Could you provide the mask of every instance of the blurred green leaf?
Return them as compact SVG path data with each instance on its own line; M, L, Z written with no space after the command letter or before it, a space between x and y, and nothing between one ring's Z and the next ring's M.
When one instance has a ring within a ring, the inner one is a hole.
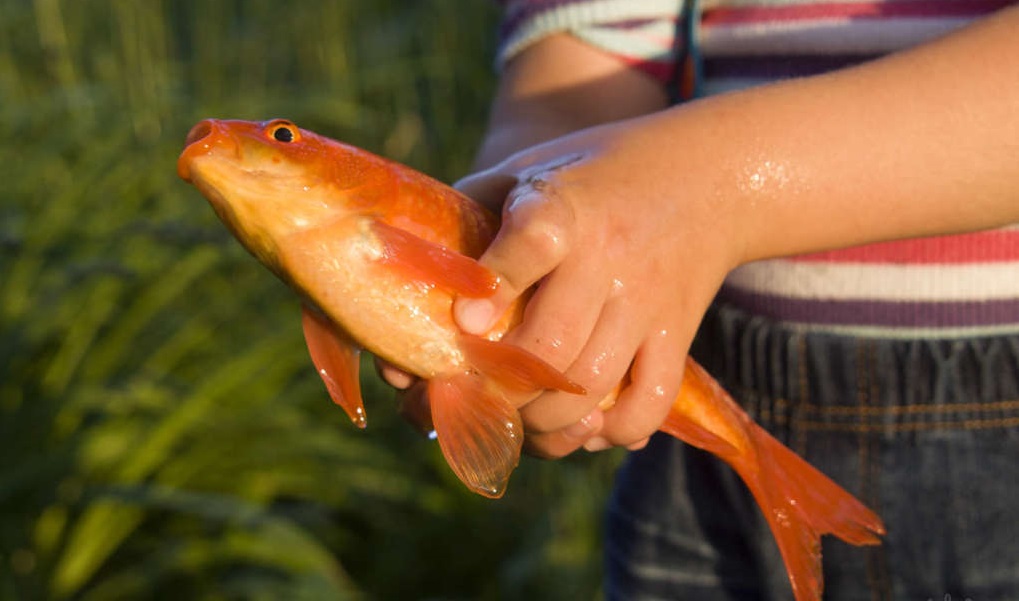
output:
M175 161L187 131L200 117L290 118L311 129L405 162L445 181L464 175L481 132L494 82L493 61L496 3L466 0L316 0L285 4L270 1L0 0L0 180L5 183L0 212L0 597L4 599L552 599L598 597L600 575L600 513L617 456L584 457L553 463L524 460L503 500L491 501L468 494L448 469L435 443L422 439L400 420L388 389L374 378L370 358L362 365L370 428L362 433L329 400L304 350L297 299L233 241L198 194L176 178Z

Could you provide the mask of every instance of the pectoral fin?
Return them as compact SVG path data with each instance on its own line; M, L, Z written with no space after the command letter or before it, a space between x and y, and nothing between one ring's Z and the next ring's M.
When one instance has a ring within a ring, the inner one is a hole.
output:
M372 225L373 232L382 240L384 247L383 261L402 271L408 278L442 287L458 294L474 298L481 298L491 296L498 286L498 277L475 260L443 246L430 242L401 229L377 220Z
M519 461L523 435L522 423L516 408L476 374L466 373L450 377L442 377L431 380L428 385L431 412L437 438L447 463L463 483L473 491L490 498L498 498L504 493L509 477Z
M331 397L336 404L342 407L354 423L360 428L366 427L366 417L360 392L359 375L360 349L339 330L321 313L305 305L302 309L302 323L306 341L312 360Z

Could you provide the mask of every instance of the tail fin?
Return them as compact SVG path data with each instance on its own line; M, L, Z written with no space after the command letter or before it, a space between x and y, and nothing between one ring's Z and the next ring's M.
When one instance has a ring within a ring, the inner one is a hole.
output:
M877 545L885 530L880 518L849 493L774 438L751 420L721 387L698 365L691 360L687 364L683 386L662 430L688 443L713 453L729 463L746 483L762 511L777 542L797 601L820 601L823 586L820 539L822 535L831 534L853 545Z
M761 508L776 539L797 601L820 599L823 588L820 541L822 535L831 534L852 545L877 545L881 542L878 536L886 532L880 518L849 493L756 425L751 423L751 435L758 452L757 461L744 463L743 467L733 466L747 484Z

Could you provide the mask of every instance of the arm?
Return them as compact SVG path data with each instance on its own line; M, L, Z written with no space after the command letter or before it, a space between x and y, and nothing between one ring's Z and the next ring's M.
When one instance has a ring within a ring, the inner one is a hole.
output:
M637 444L658 427L678 388L681 363L700 317L727 272L742 262L890 239L973 230L1019 221L1019 72L1014 63L1019 9L1009 9L944 39L853 69L712 98L586 130L526 150L463 182L460 187L482 201L505 205L503 229L481 261L503 277L504 284L494 300L460 300L455 309L462 328L479 331L514 297L541 280L522 324L507 338L545 358L593 392L588 398L546 392L523 409L529 445L537 453L556 456L570 452L594 433L587 447ZM596 407L600 394L610 391L632 363L632 379L611 411L603 415Z
M500 79L492 105L488 127L475 161L476 169L486 168L525 148L592 126L638 116L661 110L668 106L668 97L665 89L659 82L640 72L629 68L619 60L565 34L554 34L532 45L508 63Z

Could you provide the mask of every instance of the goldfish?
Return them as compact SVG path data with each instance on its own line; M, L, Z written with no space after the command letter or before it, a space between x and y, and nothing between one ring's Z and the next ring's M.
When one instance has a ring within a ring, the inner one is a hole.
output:
M500 218L455 189L409 167L299 127L283 118L261 122L205 119L190 129L177 164L178 176L197 187L226 226L250 253L296 292L302 301L302 326L311 359L332 400L362 429L367 422L359 385L360 353L366 351L426 381L431 425L447 463L460 480L473 491L489 497L501 497L520 458L524 432L515 399L549 388L582 395L586 390L540 358L500 339L522 319L526 294L483 336L469 334L456 327L451 309L456 296L485 297L495 293L500 280L476 260L496 234ZM829 533L852 545L877 545L886 528L874 512L761 428L694 359L687 358L680 392L660 430L726 461L748 485L777 542L797 601L819 600L822 590L820 537ZM611 411L612 394L600 406Z

